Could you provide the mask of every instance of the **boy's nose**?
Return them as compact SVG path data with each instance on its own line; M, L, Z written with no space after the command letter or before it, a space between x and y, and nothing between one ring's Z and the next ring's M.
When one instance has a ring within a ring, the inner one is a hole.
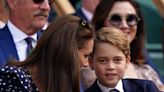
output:
M113 62L109 62L107 65L107 69L114 69L115 67L114 63Z

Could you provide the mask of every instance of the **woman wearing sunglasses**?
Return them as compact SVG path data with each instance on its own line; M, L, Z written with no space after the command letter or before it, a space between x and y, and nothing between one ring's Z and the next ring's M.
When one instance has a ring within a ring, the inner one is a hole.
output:
M97 6L92 22L95 26L95 29L98 30L102 27L106 26L118 28L125 33L130 43L131 49L131 65L130 63L125 74L125 77L130 78L146 79L151 80L154 82L159 89L164 90L164 89L162 89L164 86L159 77L152 67L148 64L149 62L146 56L144 43L145 44L146 43L145 40L145 36L144 23L142 15L138 5L134 0L102 0L98 6Z

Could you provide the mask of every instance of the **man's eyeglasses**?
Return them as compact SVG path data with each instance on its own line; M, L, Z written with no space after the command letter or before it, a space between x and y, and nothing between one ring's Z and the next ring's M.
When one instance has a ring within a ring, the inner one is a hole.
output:
M129 27L133 27L133 26L137 25L137 24L140 20L140 19L137 15L133 14L129 14L125 17L120 16L122 15L116 14L112 14L114 15L109 16L109 21L111 25L116 27L120 27L120 26L122 23L123 19L125 19L127 24Z
M36 4L40 4L44 2L46 0L34 0L32 1ZM48 0L49 4L52 4L54 1L55 0Z

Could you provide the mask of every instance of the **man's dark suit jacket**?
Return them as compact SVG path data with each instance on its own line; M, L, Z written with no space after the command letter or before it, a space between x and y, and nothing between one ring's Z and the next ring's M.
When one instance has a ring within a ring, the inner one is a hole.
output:
M11 34L7 25L2 29L0 29L0 68L7 64L8 60L13 59L19 60L18 54L16 48L13 38ZM41 36L42 32L43 31L39 31L37 34L38 38Z
M13 58L17 60L19 60L17 52L16 47L11 34L8 27L7 28L7 24L3 29L0 29L0 68L4 66L7 62L8 60Z
M146 80L132 79L123 79L123 86L124 92L160 92L153 82L151 81ZM84 92L102 92L97 83L97 81L95 81L93 85Z
M77 10L73 15L77 16L84 19L84 20L89 21L81 9L81 8Z

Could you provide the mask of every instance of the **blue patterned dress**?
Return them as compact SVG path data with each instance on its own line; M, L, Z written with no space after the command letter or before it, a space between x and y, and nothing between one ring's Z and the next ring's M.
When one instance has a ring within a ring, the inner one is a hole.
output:
M17 68L19 67L4 66L6 67L0 69L0 92L39 92L38 88L36 86L33 81L31 76L28 72L26 68L21 67Z

